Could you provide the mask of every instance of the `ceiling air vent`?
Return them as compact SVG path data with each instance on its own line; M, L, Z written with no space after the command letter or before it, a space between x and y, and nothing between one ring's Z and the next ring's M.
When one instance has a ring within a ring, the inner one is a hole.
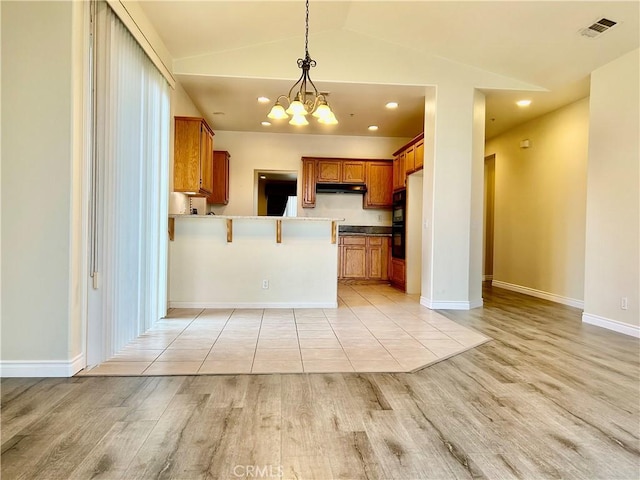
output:
M604 33L617 24L617 22L610 20L606 18L601 18L589 26L580 30L580 34L587 37L591 38L595 38L599 36Z

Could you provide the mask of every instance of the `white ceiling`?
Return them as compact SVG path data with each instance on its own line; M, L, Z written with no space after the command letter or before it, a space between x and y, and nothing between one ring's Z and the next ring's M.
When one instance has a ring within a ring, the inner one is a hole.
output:
M310 55L320 64L331 59L313 56L314 40L340 33L354 34L403 49L419 61L421 57L441 58L530 84L536 91L486 90L487 138L491 137L511 127L588 95L590 72L639 46L639 2L585 1L506 1L496 2L474 1L342 1L310 0ZM300 128L274 122L270 128L261 126L271 105L259 105L255 99L262 94L272 99L288 91L300 73L293 58L287 59L291 68L274 79L249 74L242 78L176 73L177 78L197 106L217 130L289 132L413 137L422 130L425 86L411 85L379 85L321 81L311 75L319 90L330 92L329 100L340 122L338 126L320 128L316 125ZM223 52L228 56L258 46L271 46L280 42L297 46L298 56L304 55L304 1L142 1L140 5L176 61ZM578 31L603 17L619 23L595 40L581 36ZM530 98L532 105L525 109L515 106L515 99ZM401 105L395 112L384 109L384 104L392 99ZM373 123L381 128L373 134L365 128ZM269 62L264 58L255 58L255 64ZM373 62L378 51L367 52Z

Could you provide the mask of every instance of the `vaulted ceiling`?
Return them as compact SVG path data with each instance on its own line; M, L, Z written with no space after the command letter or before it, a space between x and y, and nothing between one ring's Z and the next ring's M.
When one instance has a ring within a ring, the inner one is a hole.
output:
M425 87L460 78L471 81L487 95L487 137L491 137L515 125L588 95L590 72L639 46L639 3L602 1L463 2L449 1L335 1L310 0L309 54L319 63L310 73L319 90L330 92L330 102L341 123L333 128L305 127L304 133L393 136L413 136L422 130ZM299 75L296 59L304 55L304 1L142 1L140 5L172 55L175 76L201 111L217 130L295 132L287 123L262 126L270 105L258 105L256 98L264 94L272 99L287 92ZM581 35L580 31L603 17L618 23L595 39ZM532 105L524 110L515 105L516 99L531 98ZM393 112L384 109L385 102L396 100L401 106ZM374 123L381 127L376 133L365 128Z

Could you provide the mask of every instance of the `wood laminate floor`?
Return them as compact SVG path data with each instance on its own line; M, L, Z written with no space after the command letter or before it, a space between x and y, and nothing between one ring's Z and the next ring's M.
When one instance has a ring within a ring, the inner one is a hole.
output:
M361 373L138 377L76 377L68 379L2 379L2 479L157 479L232 479L236 478L339 479L636 479L640 478L639 340L582 323L580 310L494 288L486 290L484 309L440 312L452 320L489 336L494 340L414 373L365 374Z

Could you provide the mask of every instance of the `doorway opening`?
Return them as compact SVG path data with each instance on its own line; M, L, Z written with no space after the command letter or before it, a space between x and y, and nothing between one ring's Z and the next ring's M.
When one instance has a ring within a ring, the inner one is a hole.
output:
M255 170L255 182L256 200L254 208L256 215L261 216L297 216L297 171Z
M422 289L422 274L423 264L422 260L423 190L423 171L421 170L408 176L407 181L406 196L407 200L406 211L406 293L411 294L420 294Z
M494 223L495 189L495 154L485 157L484 166L484 239L483 266L483 281L491 281L493 277L494 245Z

